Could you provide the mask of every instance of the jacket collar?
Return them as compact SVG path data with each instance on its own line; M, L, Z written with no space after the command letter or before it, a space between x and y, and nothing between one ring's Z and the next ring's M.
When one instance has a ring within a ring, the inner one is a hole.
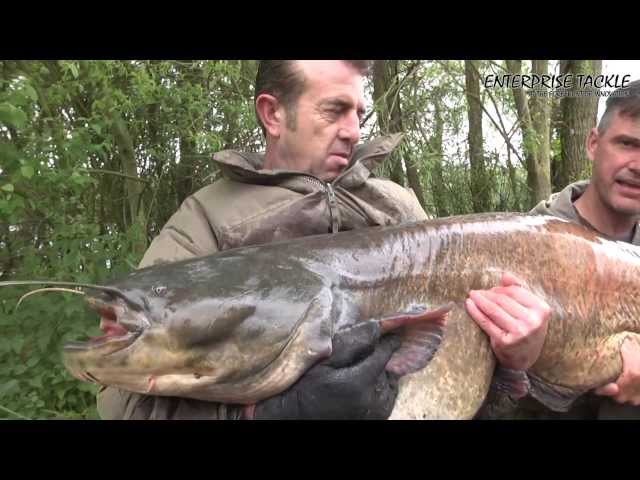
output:
M224 150L213 154L213 161L219 167L226 178L237 181L264 184L276 184L286 178L302 174L300 172L285 170L268 170L262 169L265 154L259 153L242 152L237 150ZM381 163L398 145L402 140L402 134L391 134L357 145L354 151L349 166L331 183L338 184L347 188L359 185L372 175L372 170Z

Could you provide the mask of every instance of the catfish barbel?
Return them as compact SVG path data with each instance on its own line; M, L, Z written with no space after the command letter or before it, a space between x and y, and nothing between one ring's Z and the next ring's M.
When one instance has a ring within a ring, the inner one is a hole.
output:
M563 412L582 394L616 379L622 371L621 344L628 337L640 338L640 248L602 238L589 229L553 217L512 214L477 214L309 237L224 251L208 256L141 269L105 286L91 286L86 300L101 315L101 326L107 335L88 342L66 344L63 351L64 364L76 378L145 394L184 397L218 402L252 404L283 391L293 384L311 365L331 355L333 334L363 322L380 322L383 332L397 327L404 341L386 367L402 376L397 400L391 418L440 419L469 419L477 413L489 390L497 366L487 337L467 314L463 304L470 291L497 287L503 273L509 272L522 280L522 286L543 298L553 309L540 359L526 372L528 393L552 409Z

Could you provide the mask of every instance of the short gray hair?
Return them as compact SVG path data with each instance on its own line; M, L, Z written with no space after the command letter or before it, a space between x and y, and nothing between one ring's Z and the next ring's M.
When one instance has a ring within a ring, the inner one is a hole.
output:
M626 87L615 90L607 100L605 112L602 116L598 125L598 133L601 134L605 132L609 126L615 113L636 119L640 118L640 79L629 83Z

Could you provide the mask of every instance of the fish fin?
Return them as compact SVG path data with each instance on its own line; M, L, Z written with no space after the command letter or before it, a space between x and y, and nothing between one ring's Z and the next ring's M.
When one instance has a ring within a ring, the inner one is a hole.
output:
M381 333L379 325L376 322L370 321L360 323L338 330L332 338L332 349L331 356L323 362L335 368L340 368L352 365L372 353L380 338Z
M530 392L531 396L550 409L557 412L567 412L577 398L586 393L588 389L577 389L549 383L530 373L528 375L531 385Z
M153 390L156 384L156 377L154 377L153 375L149 377L148 382L147 392L145 393L151 393Z
M386 370L401 376L418 371L428 364L440 346L443 337L447 314L453 308L454 304L450 303L430 310L423 306L416 306L411 309L380 321L380 327L383 334L398 329L402 329L400 333L401 344L387 363Z
M500 391L496 389L492 385L487 396L479 409L472 419L483 420L510 419L515 419L517 410L519 405L519 401L506 393L506 391Z
M510 369L503 366L497 366L490 388L497 394L506 394L516 399L524 398L530 391L531 385L528 377L526 371Z

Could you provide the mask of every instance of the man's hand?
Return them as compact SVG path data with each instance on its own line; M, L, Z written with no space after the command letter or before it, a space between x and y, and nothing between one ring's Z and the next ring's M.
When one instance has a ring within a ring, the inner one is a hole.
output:
M626 338L621 347L621 351L623 363L623 370L620 376L615 383L610 383L595 390L596 394L610 397L618 403L629 403L635 406L640 406L640 344L635 338Z
M257 404L254 408L245 409L245 417L259 419L387 419L392 412L398 389L396 376L384 369L393 352L400 346L400 339L394 335L387 335L380 340L380 328L376 322L365 322L336 334L333 339L333 351L331 357L309 369L298 382L286 391Z
M467 311L480 327L490 338L492 348L500 364L508 368L516 370L526 370L534 364L540 355L544 342L551 310L546 302L521 286L521 282L515 276L505 273L501 280L501 286L482 291L472 291L465 303Z

